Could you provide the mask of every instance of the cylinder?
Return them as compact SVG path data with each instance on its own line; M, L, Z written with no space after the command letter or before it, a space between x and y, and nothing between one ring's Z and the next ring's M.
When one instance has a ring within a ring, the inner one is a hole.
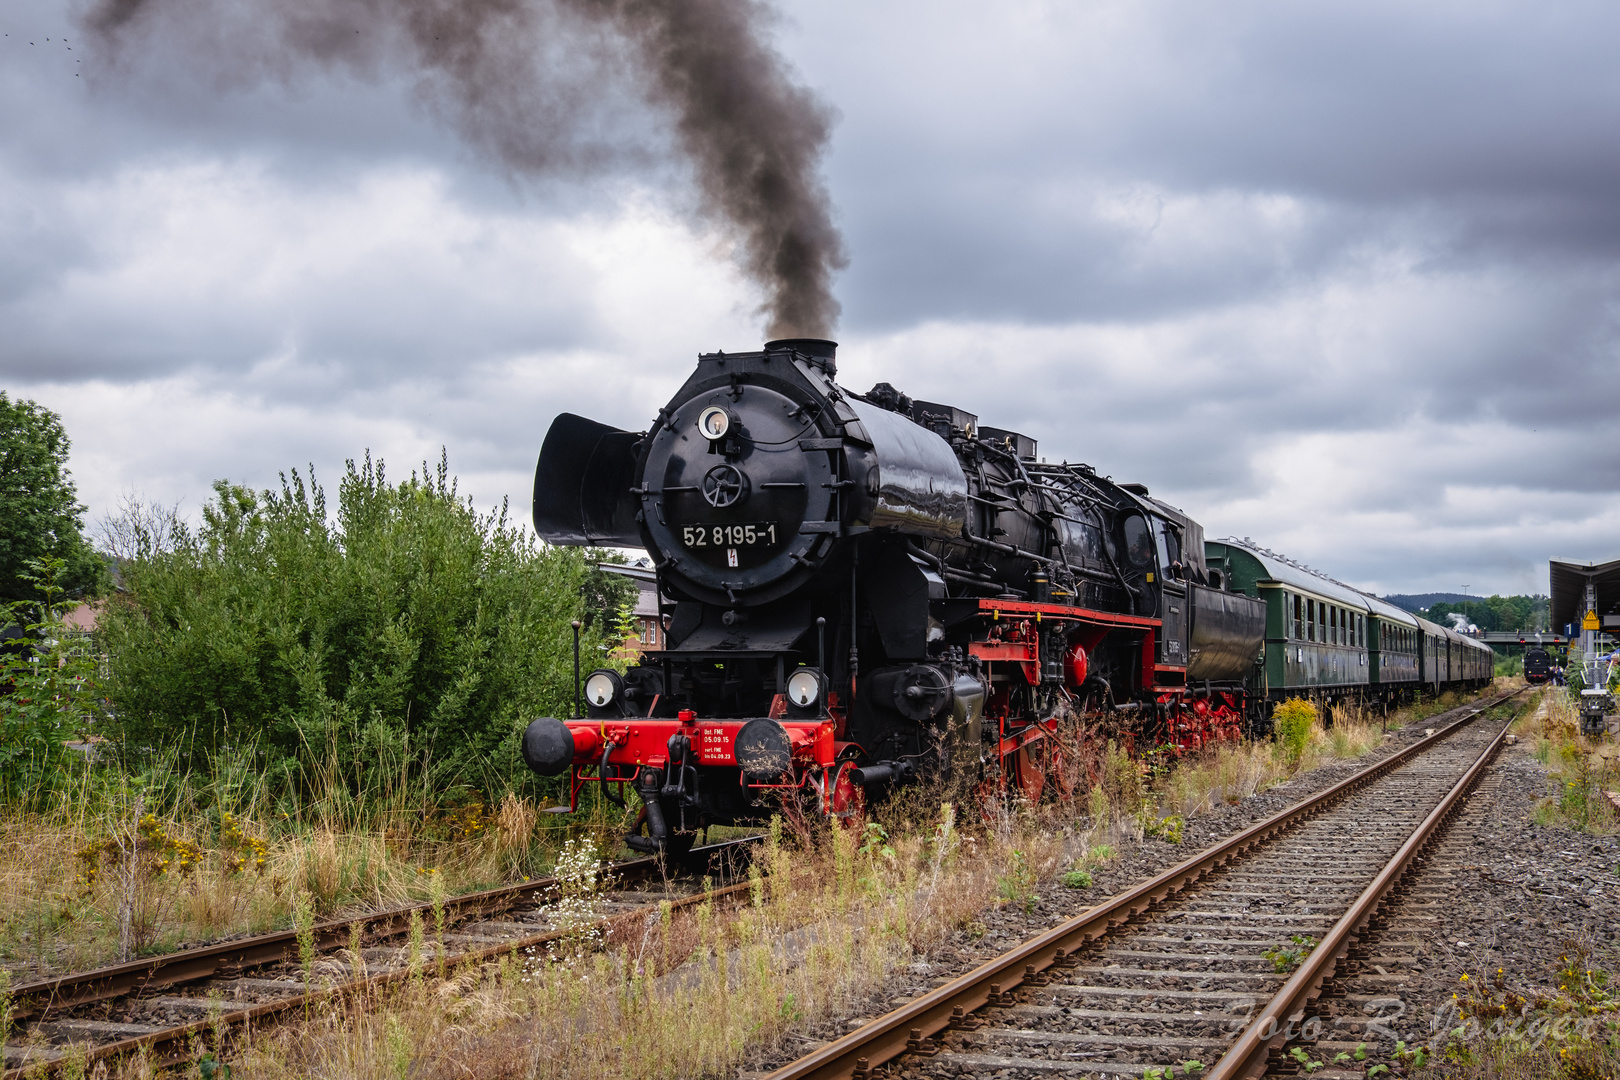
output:
M896 774L896 770L893 764L884 762L870 765L850 770L848 774L850 781L854 784L862 787L887 782L893 779Z

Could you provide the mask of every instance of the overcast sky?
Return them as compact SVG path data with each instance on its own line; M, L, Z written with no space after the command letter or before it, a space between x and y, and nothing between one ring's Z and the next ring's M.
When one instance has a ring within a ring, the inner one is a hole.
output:
M879 379L1038 437L1043 456L1085 461L1187 509L1213 537L1243 535L1376 592L1545 592L1548 556L1620 556L1620 64L1620 8L1608 2L971 3L819 1L784 4L775 42L803 82L839 114L824 170L850 260L838 281L841 382L862 392ZM693 223L691 185L660 139L668 118L619 102L592 119L615 164L517 179L455 133L409 71L240 73L210 62L198 40L150 43L117 59L91 47L64 0L7 0L0 20L0 388L57 410L73 438L72 471L93 521L129 492L195 514L216 477L261 487L310 462L327 482L368 449L399 475L445 448L463 491L526 516L533 465L550 418L565 409L639 431L687 374L698 351L758 347L760 293L739 276L724 240Z

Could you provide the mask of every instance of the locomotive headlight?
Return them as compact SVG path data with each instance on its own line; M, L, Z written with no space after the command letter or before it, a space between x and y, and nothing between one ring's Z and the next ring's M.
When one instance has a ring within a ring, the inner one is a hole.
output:
M711 406L701 413L698 422L698 426L703 436L710 440L718 440L724 438L729 430L730 424L730 416L724 408L717 406Z
M796 671L788 678L786 692L789 700L794 706L805 708L815 705L820 693L820 674L812 669L801 669Z
M616 698L620 689L620 681L616 673L608 671L597 671L587 678L584 685L584 695L592 707L601 708L610 705Z

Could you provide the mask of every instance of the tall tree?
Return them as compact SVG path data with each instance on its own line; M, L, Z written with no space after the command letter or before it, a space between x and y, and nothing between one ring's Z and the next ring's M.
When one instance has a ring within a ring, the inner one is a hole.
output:
M77 500L76 491L66 465L70 444L59 415L31 401L10 399L0 390L0 602L39 600L28 564L31 559L60 558L64 564L57 580L70 596L94 594L106 580L106 567L82 533L84 508Z

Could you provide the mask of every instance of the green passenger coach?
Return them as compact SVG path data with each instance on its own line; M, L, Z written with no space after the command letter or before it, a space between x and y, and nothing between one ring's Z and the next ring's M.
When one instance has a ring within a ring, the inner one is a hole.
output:
M1261 695L1273 704L1297 695L1334 702L1351 699L1388 706L1413 699L1421 689L1433 693L1457 684L1483 685L1492 672L1488 645L1418 619L1414 615L1250 542L1231 539L1206 542L1206 566L1224 576L1232 590L1263 600L1268 612Z

